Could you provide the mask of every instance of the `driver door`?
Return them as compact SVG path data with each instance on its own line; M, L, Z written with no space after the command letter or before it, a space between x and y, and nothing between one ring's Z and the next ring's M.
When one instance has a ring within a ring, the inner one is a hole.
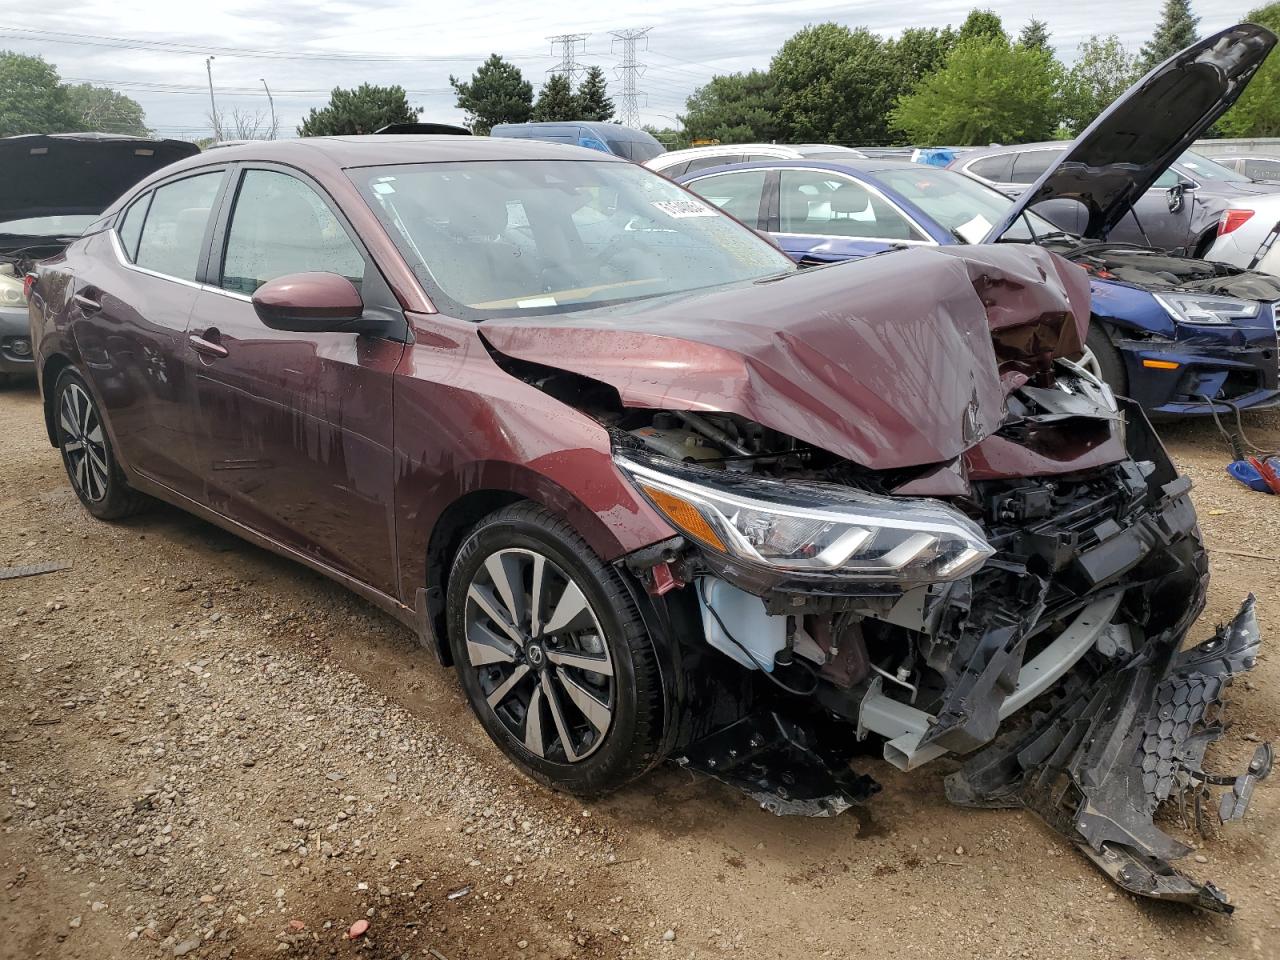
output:
M255 166L237 170L233 200L215 237L207 285L197 300L187 330L194 369L194 417L205 484L205 501L221 514L385 593L395 592L392 442L392 374L405 349L405 343L349 332L298 333L272 330L260 322L250 297L268 279L303 272L327 272L346 277L360 289L366 306L387 301L390 291L342 216L318 187L288 169Z

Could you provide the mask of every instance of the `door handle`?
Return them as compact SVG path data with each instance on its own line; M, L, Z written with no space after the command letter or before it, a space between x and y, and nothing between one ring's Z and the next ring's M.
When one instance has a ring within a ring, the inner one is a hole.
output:
M218 359L227 357L229 353L227 348L200 335L189 335L189 343L193 350L203 356ZM216 337L216 333L210 331L206 332Z
M84 312L88 313L95 312L102 309L102 304L98 301L81 293L74 293L73 300Z

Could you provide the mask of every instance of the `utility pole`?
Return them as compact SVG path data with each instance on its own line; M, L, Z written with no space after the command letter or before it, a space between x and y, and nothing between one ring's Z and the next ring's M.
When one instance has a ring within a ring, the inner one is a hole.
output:
M636 42L643 39L647 50L647 35L652 27L611 31L615 43L622 42L622 60L616 71L622 82L622 92L619 105L619 121L623 126L639 127L639 108L638 97L643 95L636 87L637 78L645 73L646 65L639 62L636 57Z
M576 62L576 54L578 50L578 45L582 44L582 52L585 52L585 41L591 35L588 33L558 35L546 38L551 42L553 56L557 45L561 47L561 61L559 66L551 68L546 72L550 74L562 73L569 79L571 84L576 81L585 68Z
M273 99L265 78L260 78L267 96L269 103L271 122L271 134L268 139L275 140L278 132L278 126L275 112Z
M206 65L208 80L211 109L211 122L213 126L215 141L222 141L222 136L221 123L220 118L217 112L211 70L211 63L216 57L212 55L206 58Z

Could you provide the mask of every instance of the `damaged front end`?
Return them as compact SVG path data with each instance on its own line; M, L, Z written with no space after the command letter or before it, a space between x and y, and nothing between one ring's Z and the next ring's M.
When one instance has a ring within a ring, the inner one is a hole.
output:
M592 325L583 320L542 327L485 325L486 343L502 368L586 413L610 429L617 468L679 535L623 558L681 653L680 705L670 753L679 763L745 790L773 813L830 816L871 798L879 786L849 762L877 742L888 762L906 771L946 756L969 758L948 789L958 803L1029 807L1082 846L1132 892L1225 910L1221 895L1178 874L1167 864L1188 850L1163 835L1151 820L1160 802L1204 810L1204 749L1221 730L1213 710L1233 672L1253 666L1257 633L1249 611L1215 642L1181 658L1176 652L1204 605L1208 567L1185 477L1180 478L1140 409L1067 358L1079 355L1088 309L1085 275L1043 251L975 248L948 256L935 252L894 254L929 291L916 313L905 314L879 283L851 303L846 267L818 268L786 282L810 294L810 311L778 330L787 290L764 287L726 323L704 322L686 302ZM1218 811L1237 820L1270 761L1262 755ZM693 356L707 361L682 378L667 373ZM911 354L899 332L908 323L923 336ZM885 259L859 272L901 276Z

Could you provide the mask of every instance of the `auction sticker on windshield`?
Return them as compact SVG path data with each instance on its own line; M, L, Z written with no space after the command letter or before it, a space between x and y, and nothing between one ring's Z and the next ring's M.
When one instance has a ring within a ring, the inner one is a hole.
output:
M655 201L652 205L670 216L674 218L707 217L713 217L718 214L715 210L705 205L692 200L670 200L668 201Z

